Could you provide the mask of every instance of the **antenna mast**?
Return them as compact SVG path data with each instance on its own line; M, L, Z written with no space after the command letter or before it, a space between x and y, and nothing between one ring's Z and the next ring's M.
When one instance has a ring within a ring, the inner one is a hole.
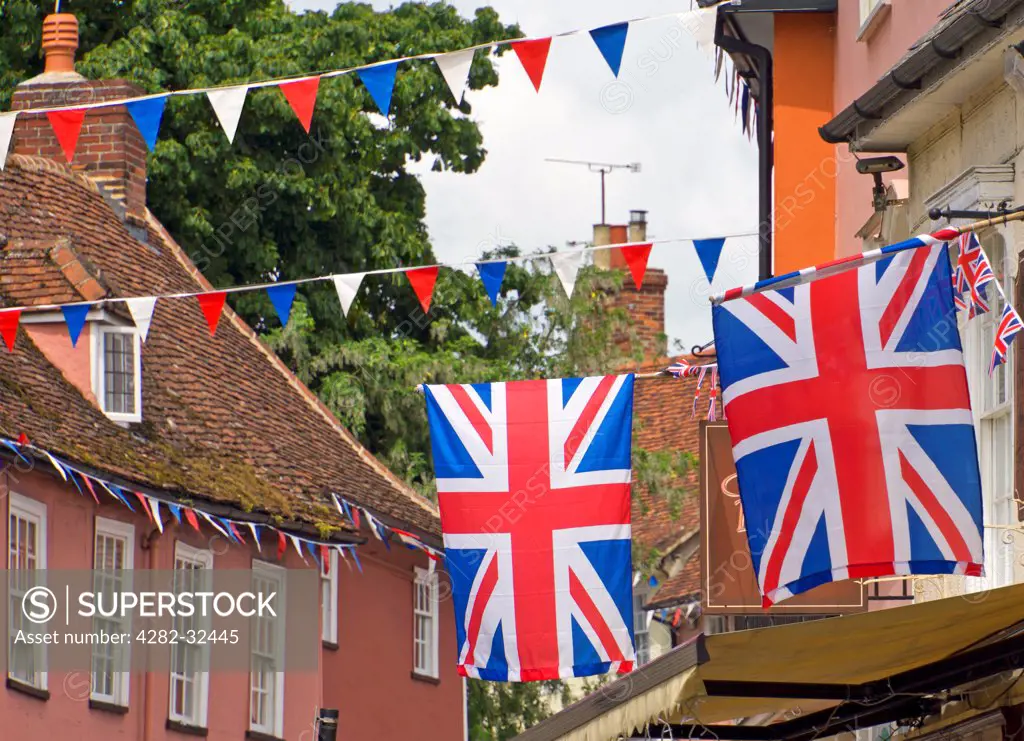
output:
M641 173L641 163L637 162L626 164L617 164L582 161L552 158L545 158L547 162L588 166L589 172L599 173L601 190L600 192L601 204L601 224L606 224L606 197L605 176L615 170L627 170L634 173Z

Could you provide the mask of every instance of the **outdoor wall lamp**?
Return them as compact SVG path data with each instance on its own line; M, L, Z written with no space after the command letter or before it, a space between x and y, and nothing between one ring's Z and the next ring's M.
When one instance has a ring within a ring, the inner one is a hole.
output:
M317 741L336 741L339 712L337 709L320 708L317 720Z
M878 212L884 211L887 205L886 190L882 180L882 173L902 170L905 166L901 160L894 156L885 156L870 158L858 159L856 165L857 173L873 175L874 185L872 192L872 199L874 210Z

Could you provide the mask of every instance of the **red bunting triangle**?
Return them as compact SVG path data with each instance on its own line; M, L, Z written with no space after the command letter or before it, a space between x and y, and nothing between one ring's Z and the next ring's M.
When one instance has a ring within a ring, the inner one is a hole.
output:
M100 501L96 493L91 480L89 476L82 475L82 478L86 486L97 505L99 505Z
M330 553L328 547L322 544L319 546L324 575L330 575Z
M429 312L434 288L437 278L439 270L438 266L432 266L407 270L405 273L418 298L425 313Z
M16 336L21 313L21 309L12 309L0 311L0 335L5 343L9 351L13 351Z
M185 513L185 517L189 524L198 532L200 532L200 527L195 511L191 509L186 508L184 512Z
M283 532L278 531L278 538L277 559L280 561L284 556L286 551L287 545L287 541L285 536Z
M134 492L140 504L150 520L154 520L152 512L146 499L143 494L138 492Z
M652 244L646 244L623 247L619 248L621 254L629 268L637 289L641 287L645 274L650 253L652 248Z
M220 292L212 292L197 295L197 299L208 325L211 337L214 336L219 322L226 297L226 293L222 291Z
M538 93L541 84L551 43L551 37L541 39L517 41L510 44L528 75Z
M76 149L85 114L85 109L69 109L65 110L48 111L46 115L69 164L72 162Z
M307 134L310 130L311 120L316 100L320 76L313 77L279 84L278 86L286 98L299 120Z
M23 432L19 434L17 441L19 445L27 445L31 443L26 433Z

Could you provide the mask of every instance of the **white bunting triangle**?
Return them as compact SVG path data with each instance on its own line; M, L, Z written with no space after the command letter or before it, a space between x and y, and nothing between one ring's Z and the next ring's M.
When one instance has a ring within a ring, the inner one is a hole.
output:
M467 49L437 56L435 60L457 103L461 102L468 85L468 81L475 50Z
M6 162L8 151L14 128L18 112L0 113L0 170L3 170Z
M366 273L352 273L354 274L335 275L333 278L343 312L346 317L355 298L357 292Z
M249 86L239 86L208 91L207 95L216 115L230 142L233 141Z
M684 31L693 37L701 51L708 55L714 54L715 48L714 38L717 19L717 11L713 8L701 8L677 14L677 18Z
M156 301L156 297L140 297L127 299L126 300L127 307L138 330L142 342L146 341L151 323Z
M570 253L553 254L550 259L554 270L560 281L567 296L571 298L579 270L582 265L584 257L584 252L568 252Z

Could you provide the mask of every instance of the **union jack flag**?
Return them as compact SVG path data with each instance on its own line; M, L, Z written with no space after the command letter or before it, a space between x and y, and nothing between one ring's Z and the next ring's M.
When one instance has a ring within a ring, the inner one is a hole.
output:
M992 374L998 366L1006 362L1008 347L1022 328L1021 318L1011 305L1007 301L1004 305L1001 318L995 334L994 344L989 373Z
M425 392L447 564L455 607L459 673L469 677L501 681L535 681L631 670L634 661L630 527L631 431L634 376L625 375L573 379L464 385L427 385Z
M953 281L945 246L926 236L848 261L859 267L844 270L837 262L816 271L819 278L772 290L733 290L712 311L722 385L752 559L766 606L830 581L898 574L982 574L982 509L979 470L965 368L953 306Z
M985 286L994 280L995 276L975 234L971 231L958 236L958 256L953 280L954 284L954 302L958 308L968 308L970 318L989 312L989 306ZM966 302L961 297L965 294L969 295Z

